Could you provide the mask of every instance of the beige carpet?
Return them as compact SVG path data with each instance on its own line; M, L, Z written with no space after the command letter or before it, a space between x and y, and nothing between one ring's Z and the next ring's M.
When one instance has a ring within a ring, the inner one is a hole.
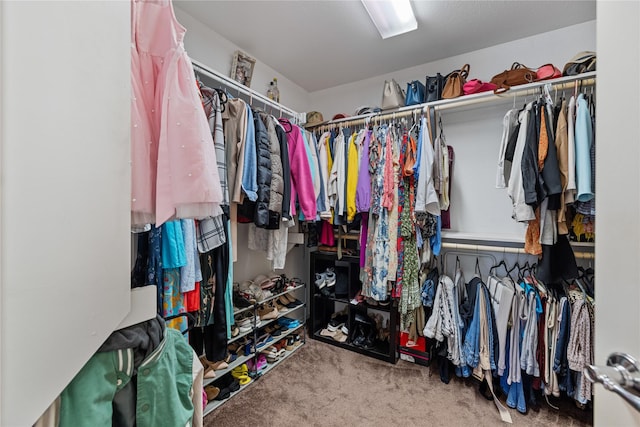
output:
M205 418L205 427L276 426L280 427L297 426L423 426L427 425L448 426L491 426L508 425L501 422L494 404L479 395L476 381L453 378L448 385L441 382L437 371L400 360L396 366L320 342L308 339L307 344L296 353ZM587 426L591 424L590 415L572 407L571 403L567 402L569 409L562 412L551 409L544 402L540 411L523 415L510 408L514 426Z

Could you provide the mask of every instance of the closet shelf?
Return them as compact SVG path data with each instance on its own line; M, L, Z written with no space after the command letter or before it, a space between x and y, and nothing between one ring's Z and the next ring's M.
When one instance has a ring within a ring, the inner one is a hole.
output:
M572 88L578 81L584 86L595 85L596 71L573 76L568 76L516 86L501 94L495 94L491 91L463 96L451 99L447 99L397 108L378 113L353 116L342 119L333 120L317 125L316 128L323 129L338 124L342 124L346 126L355 126L370 121L406 117L427 111L432 108L438 111L456 109L476 108L479 104L515 102L514 98L538 94L541 88L548 84L555 90L564 90Z
M505 239L500 237L492 238L488 235L467 233L443 232L442 237L443 242L442 247L446 249L451 249L475 251L511 253L528 255L524 251L524 241L522 238L516 239L509 238ZM574 249L574 254L576 258L592 259L595 258L595 244L588 242L569 242Z

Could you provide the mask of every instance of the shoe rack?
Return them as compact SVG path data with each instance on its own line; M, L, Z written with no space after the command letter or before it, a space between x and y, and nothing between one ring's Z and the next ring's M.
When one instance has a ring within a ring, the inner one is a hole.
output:
M310 272L309 283L312 288L310 303L310 336L314 339L371 357L393 363L397 363L398 315L397 301L392 300L386 305L369 303L364 300L358 301L362 285L360 279L359 256L345 255L338 261L337 254L317 251L310 254ZM339 334L334 336L326 331L334 313L344 312L347 333L345 338ZM323 273L328 269L336 274L336 284L329 289L325 287L321 290L316 284L316 273ZM388 329L385 339L380 339L379 327L371 317L383 318L387 321L380 323ZM360 331L366 335L373 325L376 329L375 337L364 337L369 339L364 346ZM372 321L368 326L361 321Z
M265 374L283 362L300 349L306 341L306 334L305 321L307 317L307 305L304 301L306 293L306 284L302 283L287 290L275 294L247 307L233 310L237 325L240 319L248 318L252 320L251 329L237 334L228 340L229 356L238 355L235 359L228 362L228 367L215 371L215 378L204 379L203 386L214 385L225 382L227 376L231 376L244 365L249 365L248 374L251 381L234 391L230 392L229 397L222 400L210 400L204 409L204 415L209 414L252 384L257 381ZM273 318L265 319L259 319L258 312L262 306L272 304L288 296L302 303L283 312L279 312ZM262 351L277 345L281 345L283 350L277 360L269 362L259 371L257 361ZM299 324L290 328L279 327L275 333L276 326L283 322L284 317L298 320ZM267 331L272 331L267 342L263 339ZM300 339L296 342L292 339L298 335Z

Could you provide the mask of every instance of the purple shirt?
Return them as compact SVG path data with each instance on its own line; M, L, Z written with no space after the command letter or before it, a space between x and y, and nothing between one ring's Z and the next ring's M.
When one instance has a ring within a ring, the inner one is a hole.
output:
M369 130L365 135L360 162L358 180L356 190L356 208L358 212L369 212L371 201L371 181L369 173L369 148L372 131Z

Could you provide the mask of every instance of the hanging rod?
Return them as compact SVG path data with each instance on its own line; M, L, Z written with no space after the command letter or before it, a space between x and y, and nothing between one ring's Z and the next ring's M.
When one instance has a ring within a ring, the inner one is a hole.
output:
M291 117L298 124L303 122L303 114L295 111L279 103L275 102L264 95L237 82L231 78L209 68L205 65L195 60L191 60L195 72L204 75L221 83L227 87L244 94L250 98L250 103L251 105L254 98L261 103L272 108L272 109L280 111L280 115L285 114Z
M425 103L402 107L390 111L360 115L330 121L316 126L320 131L340 125L348 127L367 124L371 122L376 123L385 120L390 120L422 114L431 108L440 111L473 105L500 101L503 102L509 99L514 99L518 96L526 96L538 94L541 88L548 84L555 90L562 90L573 88L578 81L583 86L593 86L596 82L596 71L573 76L562 77L555 79L542 81L516 86L503 93L495 94L491 91Z
M499 246L479 245L456 243L442 242L441 244L442 248L481 252L490 252L532 255L526 252L522 248L503 246ZM588 259L595 259L595 253L591 252L574 251L575 258Z

